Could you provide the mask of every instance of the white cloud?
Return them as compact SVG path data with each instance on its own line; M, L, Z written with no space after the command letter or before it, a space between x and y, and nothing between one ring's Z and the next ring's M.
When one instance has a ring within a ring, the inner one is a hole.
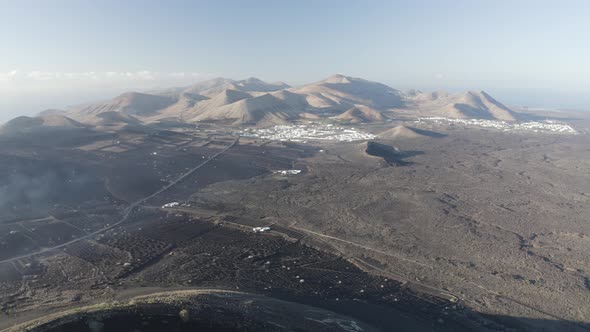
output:
M64 73L58 72L47 72L34 70L30 72L26 75L26 78L36 81L61 80L88 80L111 81L119 81L123 80L128 81L151 81L161 79L160 75L157 73L145 70L133 72L116 72L112 71L104 72L96 72L92 71L86 72L68 72ZM16 71L6 73L0 73L0 79L11 79L16 75Z
M86 77L90 78L90 79L94 80L98 79L97 73L93 72L88 72L83 74L87 76Z
M54 79L59 75L54 74L56 73L37 71L32 71L27 74L27 77L33 80L42 81L44 81Z
M204 74L196 72L171 72L173 73L169 73L166 75L172 78L198 78L206 76L212 76L210 75Z
M146 82L151 81L190 80L212 76L196 72L173 72L165 73L153 72L148 70L132 71L116 71L96 72L92 71L84 72L50 72L35 70L29 72L22 77L26 80L35 81L73 81L71 80L85 81L92 80L102 82ZM15 70L10 72L0 73L0 80L9 80L15 78L19 73Z
M5 92L9 90L14 92L35 90L36 91L53 90L100 89L110 89L133 90L151 89L172 86L178 86L189 85L201 80L214 77L212 74L207 74L187 71L169 72L159 72L147 70L129 71L93 71L65 72L34 70L25 72L13 70L14 71L0 72L0 90Z
M135 74L138 79L145 80L155 80L155 75L157 75L157 73L153 73L149 71L138 71L140 72L136 72Z
M0 81L5 81L12 80L16 77L18 73L16 70L13 70L9 72L0 72Z

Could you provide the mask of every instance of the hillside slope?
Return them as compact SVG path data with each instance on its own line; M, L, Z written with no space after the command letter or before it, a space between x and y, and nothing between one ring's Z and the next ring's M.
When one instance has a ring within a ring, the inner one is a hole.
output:
M12 136L26 134L32 134L49 133L61 131L69 131L84 130L88 127L81 123L64 116L56 114L51 115L39 116L36 117L20 116L9 121L0 127L0 136Z
M406 95L404 99L407 108L417 110L420 114L428 116L438 116L452 118L467 118L512 121L517 120L518 114L499 102L483 91L479 92L470 91L462 94L452 94L445 92L422 93L410 94Z
M111 100L71 109L64 114L75 120L95 126L114 126L132 123L190 123L208 121L222 121L227 124L262 126L287 123L299 120L318 120L325 119L351 123L381 122L395 116L418 117L433 116L453 118L468 118L516 121L519 115L483 91L452 94L445 92L424 93L420 92L403 93L386 85L358 78L337 74L317 82L293 88L284 83L267 83L256 78L237 80L218 78L202 82L186 87L174 88L150 93L128 92Z

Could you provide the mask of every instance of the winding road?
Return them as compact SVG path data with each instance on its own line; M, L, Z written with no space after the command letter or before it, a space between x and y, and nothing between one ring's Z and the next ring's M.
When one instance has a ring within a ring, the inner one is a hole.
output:
M157 191L132 203L124 209L124 214L117 222L107 227L103 228L70 241L51 247L42 249L37 251L0 261L0 264L14 262L18 260L31 257L65 247L83 240L87 239L114 228L125 222L130 216L135 208L139 206L148 200L155 197L171 188L207 164L233 147L238 143L240 137L238 136L230 145L215 154L193 168L184 173L168 184Z

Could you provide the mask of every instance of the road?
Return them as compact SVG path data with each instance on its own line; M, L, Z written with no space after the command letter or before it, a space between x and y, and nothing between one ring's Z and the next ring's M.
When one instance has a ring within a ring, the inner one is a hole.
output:
M405 282L419 287L423 292L445 298L451 302L458 303L466 300L455 293L414 280L409 279L394 273L382 269L358 257L353 256L349 256L349 258L357 261L369 268L379 272L401 282ZM337 241L366 250L371 251L397 259L429 268L434 268L434 267L386 252L353 242L307 229L294 226L280 225L283 227L293 229L315 237L319 240L325 239ZM529 305L518 300L484 288L485 291L496 296L523 306L557 320L564 321L564 319L550 313ZM197 210L179 207L170 209L194 214L198 214ZM251 226L225 221L229 223L250 228ZM579 324L570 322L568 323L578 327L583 326ZM366 271L366 268L360 268Z
M400 279L409 283L423 287L435 292L434 294L438 293L440 295L444 294L448 299L452 299L453 302L466 301L457 294L426 284L413 280L408 279L375 266L357 257L352 256L350 257L373 269L382 273L391 275L395 279ZM293 226L288 226L294 229L322 238L324 238L341 242L363 249L371 251L398 259L399 259L426 267L433 267L411 260L410 260L362 245L349 241L335 237L316 232L306 229ZM576 322L570 322L563 318L525 303L519 300L499 293L480 286L472 282L470 284L474 285L495 296L515 303L540 313L549 317L566 323L573 326L587 328L584 326Z
M173 181L159 190L151 194L132 203L124 209L124 213L121 219L119 219L116 223L83 236L75 239L52 247L46 248L30 253L7 259L0 261L0 264L13 262L25 258L31 257L65 247L75 243L95 236L99 234L112 229L120 225L126 221L132 213L134 209L150 199L164 192L177 184L207 164L233 147L238 143L240 137L238 136L230 145L215 154L193 168L184 173Z
M395 274L390 271L386 271L369 263L362 259L354 256L348 256L351 258L365 265L365 268L360 268L364 270L368 267L401 282L405 282L409 284L420 286L424 291L445 298L456 303L460 301L460 297L456 294L415 280L411 280L399 275ZM302 233L310 236L314 236L319 240L331 245L330 243L324 240L325 239L333 240L342 242L359 248L378 253L415 264L430 268L434 267L401 257L356 243L339 238L316 232L303 228L293 226L281 225L279 226L302 232ZM212 212L206 213L200 213L198 209L178 207L166 208L169 210L190 213L190 214L204 216L210 216ZM251 229L252 225L246 225L234 222L224 221L224 223L230 224ZM160 209L160 207L150 206L150 208ZM272 229L273 224L270 225Z

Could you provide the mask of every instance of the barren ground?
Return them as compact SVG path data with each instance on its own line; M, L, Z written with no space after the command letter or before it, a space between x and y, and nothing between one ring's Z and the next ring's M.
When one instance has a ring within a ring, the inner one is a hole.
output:
M0 171L6 174L36 175L33 181L1 183L19 194L8 197L0 215L0 329L74 307L121 300L120 293L141 294L153 289L215 289L236 290L319 306L357 319L385 331L397 322L407 330L587 330L590 319L590 224L590 139L584 126L580 135L519 134L448 126L424 127L445 136L343 143L325 142L287 143L242 137L234 146L235 137L230 130L215 127L164 135L120 133L113 137L99 136L49 148L15 142L4 142L0 151ZM355 128L376 134L386 127L361 124ZM254 235L252 227L271 226L271 232ZM29 196L27 190L40 184L46 189ZM298 175L283 175L276 170L302 170ZM164 203L178 201L180 206L162 209Z

